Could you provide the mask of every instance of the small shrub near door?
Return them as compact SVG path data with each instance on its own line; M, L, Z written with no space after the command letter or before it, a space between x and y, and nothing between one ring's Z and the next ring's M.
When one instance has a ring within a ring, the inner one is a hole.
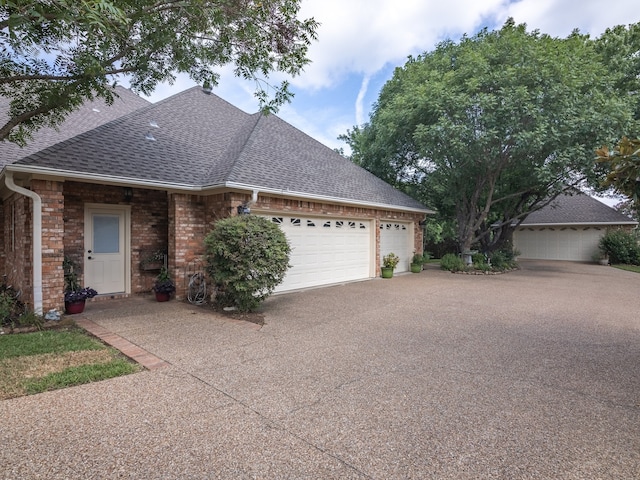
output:
M263 300L267 298L282 281L289 267L290 246L284 234L277 225L265 218L253 215L241 215L218 221L205 239L207 273L219 287L217 301L225 306L235 306L241 311L250 311L256 309Z

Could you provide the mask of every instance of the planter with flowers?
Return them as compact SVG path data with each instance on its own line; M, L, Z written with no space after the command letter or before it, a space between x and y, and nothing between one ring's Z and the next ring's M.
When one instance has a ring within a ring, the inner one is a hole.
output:
M162 267L160 273L156 278L153 290L155 292L156 300L159 302L164 302L170 300L171 294L175 292L176 288L174 283L170 277L167 267Z
M63 264L65 284L64 298L65 306L65 313L70 314L76 314L81 313L84 311L86 300L94 297L99 293L91 287L80 288L78 278L76 273L76 266L73 261L65 257Z
M393 272L400 260L400 258L392 252L383 257L383 264L381 270L381 274L382 278L393 278Z

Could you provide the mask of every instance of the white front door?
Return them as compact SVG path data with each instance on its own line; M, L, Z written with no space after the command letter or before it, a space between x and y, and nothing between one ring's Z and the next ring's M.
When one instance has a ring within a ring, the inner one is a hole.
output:
M127 289L128 278L126 274L127 256L127 237L129 213L128 207L106 206L87 206L85 213L85 273L84 286L94 288L100 294L124 293Z

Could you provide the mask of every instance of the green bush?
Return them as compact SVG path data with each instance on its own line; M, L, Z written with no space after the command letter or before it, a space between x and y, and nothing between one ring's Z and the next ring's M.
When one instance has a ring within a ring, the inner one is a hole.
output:
M458 255L449 253L444 255L441 260L440 264L442 270L447 270L452 272L463 271L465 268L464 262Z
M491 254L491 265L493 269L498 271L502 271L518 267L517 266L516 258L519 254L519 252L513 249L510 245L507 245L502 248L496 251Z
M265 218L253 215L241 215L218 221L205 239L206 255L206 269L208 274L219 287L218 301L226 306L235 306L241 311L251 311L258 307L261 302L268 297L283 280L289 265L290 247L284 234L277 225Z
M474 269L476 265L483 265L487 264L485 255L481 253L476 253L472 255L472 262L474 265Z
M609 230L601 239L599 245L601 250L608 255L611 264L621 264L640 265L640 247L636 238L632 233L622 230Z

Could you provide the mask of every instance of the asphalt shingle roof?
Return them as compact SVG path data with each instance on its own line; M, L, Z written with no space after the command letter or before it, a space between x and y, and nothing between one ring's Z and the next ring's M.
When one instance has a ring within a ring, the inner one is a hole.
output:
M117 95L112 105L108 105L101 98L85 103L78 109L69 114L66 118L62 126L57 129L46 127L37 130L26 146L22 147L8 141L0 142L0 169L6 165L42 150L55 144L76 136L127 114L151 103L126 88L116 86L115 91ZM9 104L10 100L6 97L0 97L0 118L5 122L8 118Z
M424 206L274 115L247 114L213 94L207 95L197 86L159 102L140 108L129 114L33 154L16 162L20 165L47 168L70 172L81 172L139 182L153 182L165 185L201 187L235 184L294 193L415 209L426 211ZM155 140L145 139L150 134Z
M561 195L554 200L551 204L537 211L532 213L522 222L521 226L545 224L635 224L634 221L614 209L591 197L582 193L577 193L573 195Z

